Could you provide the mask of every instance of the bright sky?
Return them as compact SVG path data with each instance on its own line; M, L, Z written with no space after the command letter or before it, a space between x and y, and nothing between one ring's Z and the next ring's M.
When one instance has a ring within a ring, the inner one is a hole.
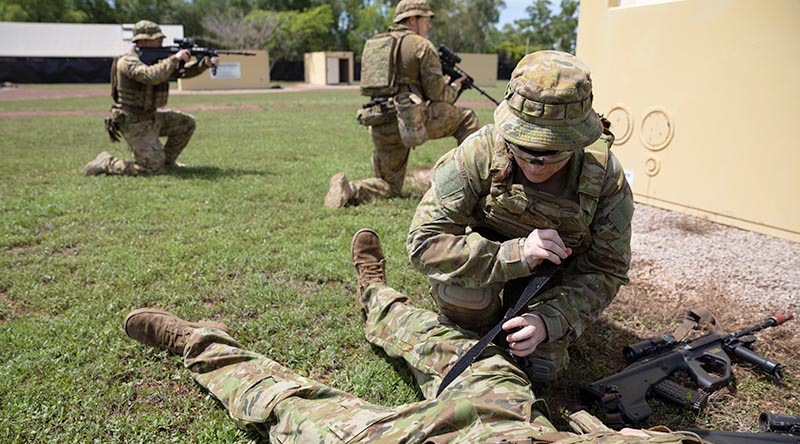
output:
M525 9L529 6L533 4L533 0L504 0L506 5L505 8L500 10L500 18L496 28L501 29L507 23L513 23L514 21L525 17L526 13ZM551 0L551 3L554 3L553 8L554 13L560 10L558 2Z

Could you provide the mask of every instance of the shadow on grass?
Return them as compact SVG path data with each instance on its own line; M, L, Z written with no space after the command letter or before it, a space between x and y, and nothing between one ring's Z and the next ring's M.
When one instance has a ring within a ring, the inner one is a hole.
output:
M178 169L170 170L166 174L182 179L193 179L214 180L229 177L235 177L251 175L260 176L274 176L275 174L268 171L260 170L248 170L232 168L221 168L213 166L189 166Z

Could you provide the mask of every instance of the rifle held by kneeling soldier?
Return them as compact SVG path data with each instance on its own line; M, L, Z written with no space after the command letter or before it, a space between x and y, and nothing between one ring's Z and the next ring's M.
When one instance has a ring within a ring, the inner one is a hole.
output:
M212 47L196 46L193 38L174 38L175 45L158 47L136 47L136 50L139 55L141 61L147 65L151 65L161 60L169 57L184 49L189 51L191 55L197 58L198 62L205 57L217 57L220 55L233 55L256 56L255 52L251 51L238 51L218 50ZM217 71L217 66L211 66L212 75L216 75ZM183 66L183 62L181 62L181 69Z
M464 91L470 89L474 89L484 96L491 100L495 105L499 105L499 102L489 95L475 84L473 78L457 65L462 61L461 57L452 50L443 44L440 44L438 50L443 73L449 76L452 81L460 78L465 77L461 84L461 88L458 93L458 97Z

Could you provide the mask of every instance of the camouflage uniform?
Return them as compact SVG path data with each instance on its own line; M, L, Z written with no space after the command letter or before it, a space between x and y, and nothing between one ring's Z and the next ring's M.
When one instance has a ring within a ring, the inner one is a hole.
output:
M169 79L190 78L201 74L210 66L206 57L199 62L191 62L181 69L181 60L173 55L149 66L142 62L136 49L132 48L130 52L117 58L112 69L112 96L116 102L111 109L109 118L121 133L129 145L135 161L128 161L111 156L104 152L98 158L104 157L101 168L92 169L93 174L133 175L159 173L166 166L176 166L176 160L191 138L196 126L195 117L178 111L158 109L167 105L169 93ZM159 27L152 22L142 21L134 26L134 42L143 38L163 38ZM168 137L163 146L158 137Z
M540 315L547 329L548 341L539 345L532 356L552 363L555 371L563 369L568 363L567 347L570 341L579 336L612 300L621 285L626 284L630 257L630 224L633 212L632 195L619 162L609 150L614 136L604 132L591 108L591 85L586 96L589 103L578 109L590 123L583 127L569 126L580 138L576 141L530 124L522 118L537 105L531 98L531 67L521 68L535 56L554 52L544 51L527 56L521 61L508 87L505 100L495 111L495 125L487 125L437 162L431 187L420 202L410 228L407 245L411 263L431 278L433 296L442 312L463 327L481 333L499 322L506 307L512 306L532 273L524 256L524 239L535 229L555 229L567 247L573 251L544 289L529 305L529 310ZM511 158L508 141L547 150L575 150L569 162L565 189L557 196L534 189ZM563 63L580 63L574 56L556 53ZM588 69L581 69L578 75L588 80ZM563 71L559 81L566 82Z
M479 128L477 115L471 109L452 105L457 100L458 92L454 87L446 83L436 48L428 39L416 33L403 24L397 24L389 28L389 33L401 39L396 75L397 93L412 92L427 102L427 118L425 125L429 139L436 139L453 136L459 144L469 135ZM345 204L357 204L371 199L397 196L401 194L411 148L404 145L400 135L396 116L392 116L387 123L371 126L370 131L374 147L371 161L374 177L347 183L352 193ZM409 16L399 13L395 17L396 24L402 18ZM427 9L427 3L423 1L415 0ZM399 11L408 0L397 5Z
M408 443L506 443L560 442L647 443L647 438L624 437L604 427L596 418L584 413L574 418L592 432L580 436L557 431L543 413L544 403L535 397L523 373L509 363L497 347L491 347L438 398L434 396L443 376L461 354L475 343L474 335L444 323L434 312L416 308L406 303L406 297L390 288L375 283L365 291L367 306L366 337L372 343L384 349L389 356L404 359L411 368L425 397L424 401L393 407L370 404L354 396L298 375L265 356L244 350L223 330L212 328L195 329L184 348L184 363L196 381L206 388L223 404L238 427L267 436L275 443L366 443L385 444ZM659 442L678 442L685 436L688 442L698 442L681 433L659 437Z

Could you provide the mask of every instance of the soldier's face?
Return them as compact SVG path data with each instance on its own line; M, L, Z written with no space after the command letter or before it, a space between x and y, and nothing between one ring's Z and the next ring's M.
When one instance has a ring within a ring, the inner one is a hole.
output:
M423 37L427 38L427 36L432 26L430 17L418 16L413 18L417 20L415 20L415 24L413 24L412 28L416 32Z
M142 47L155 47L157 48L162 46L163 39L144 39L142 40L138 40L136 43L137 46Z
M569 157L558 162L552 163L546 163L542 164L538 163L531 163L523 159L518 158L512 153L514 160L523 173L527 180L535 184L543 183L551 178L556 173L565 167L569 163L570 159Z

